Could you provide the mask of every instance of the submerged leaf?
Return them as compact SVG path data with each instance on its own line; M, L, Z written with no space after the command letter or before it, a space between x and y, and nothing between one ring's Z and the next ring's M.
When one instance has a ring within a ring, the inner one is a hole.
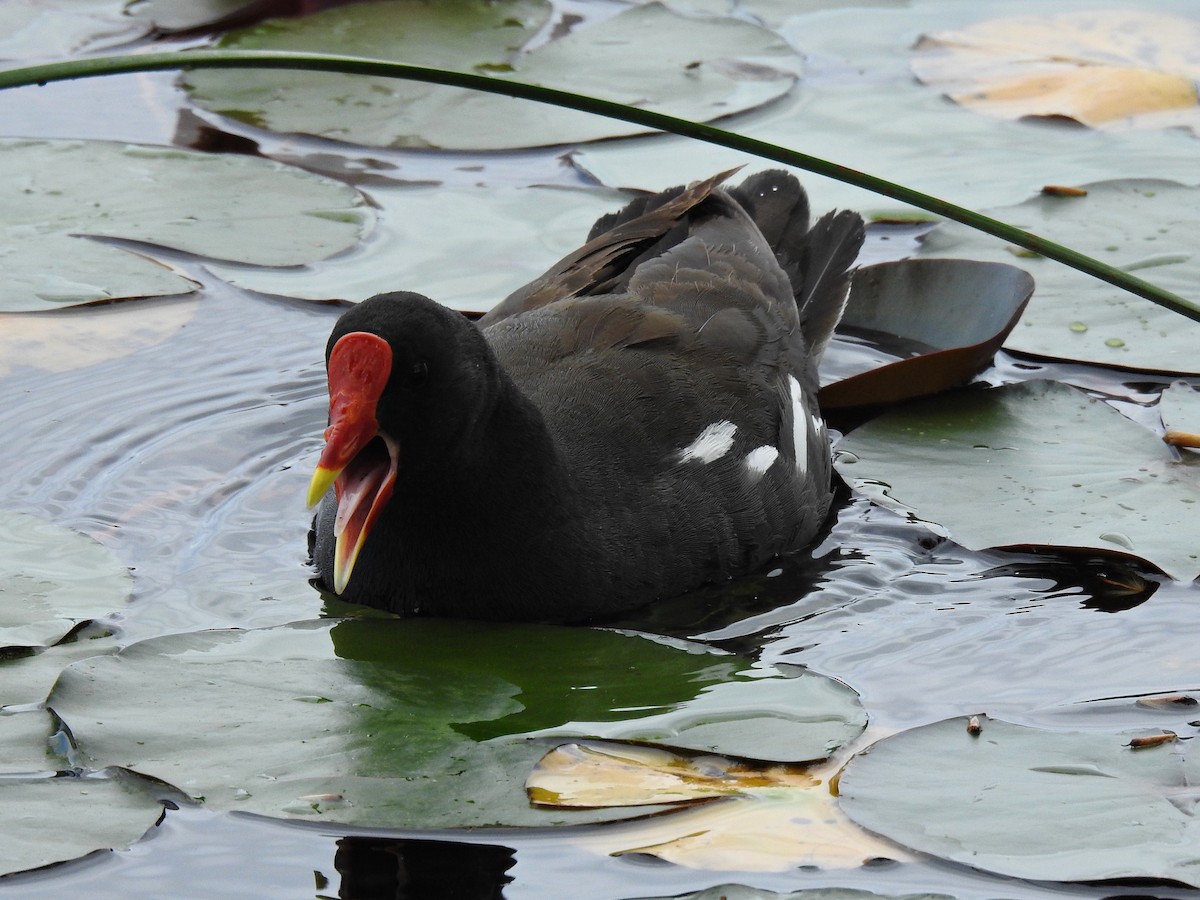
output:
M1044 356L1074 359L1104 365L1183 373L1200 372L1200 325L1108 284L1041 257L1015 254L992 238L956 223L945 223L925 238L920 254L1009 262L1027 270L1037 283L1034 297L1004 346L1011 349ZM1036 196L1016 206L992 211L988 214L1093 256L1185 297L1196 298L1200 277L1200 257L1191 238L1200 228L1200 189L1162 180L1132 179L1086 184L1086 197Z
M0 510L0 647L28 647L54 644L84 620L109 614L125 606L132 588L132 579L128 569L118 564L104 547L90 537L58 527L34 517Z
M194 291L196 284L148 257L89 237L120 238L228 261L269 266L296 265L327 257L355 243L373 223L372 213L355 190L343 184L267 160L241 155L213 155L177 149L103 142L2 139L0 143L0 205L6 213L0 227L0 256L5 257L5 277L0 283L0 311L41 311L77 304L130 297L171 295Z
M225 36L220 46L233 49L272 49L349 54L463 71L476 71L588 94L702 122L759 107L789 92L797 77L801 58L777 35L752 23L730 18L688 18L657 5L629 9L526 48L549 17L550 5L539 0L507 0L503 2L405 0L339 6L312 16L274 21ZM209 70L189 73L184 81L194 100L208 109L279 132L302 132L354 143L380 146L461 149L506 149L578 142L645 132L644 128L579 112L465 90L396 80L313 73L259 72L250 80L240 73Z
M1094 128L1115 128L1188 126L1200 132L1200 119L1196 83L1200 75L1200 21L1188 17L1141 9L1073 12L988 19L957 30L926 35L918 42L912 66L918 78L965 106L998 117L1050 116L1067 117Z
M1128 745L1137 734L1055 733L993 720L984 720L979 736L968 733L965 719L957 718L905 731L884 739L849 761L839 780L840 802L851 819L906 846L950 860L1016 878L1058 881L1088 881L1119 878L1167 878L1200 887L1200 821L1192 813L1200 767L1183 742L1135 750Z
M973 549L1028 545L1093 549L1140 557L1177 579L1190 581L1200 575L1200 548L1195 539L1195 524L1200 506L1200 469L1180 463L1173 452L1153 433L1072 387L1052 382L1031 382L984 390L970 390L913 403L891 411L849 433L839 445L838 472L854 487L946 527L955 541Z

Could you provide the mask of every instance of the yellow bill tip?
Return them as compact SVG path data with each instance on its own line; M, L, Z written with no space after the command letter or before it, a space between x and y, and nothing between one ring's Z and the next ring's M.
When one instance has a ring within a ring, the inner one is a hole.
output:
M335 480L340 470L331 469L318 465L310 483L306 500L307 507L311 508L318 504L327 492Z

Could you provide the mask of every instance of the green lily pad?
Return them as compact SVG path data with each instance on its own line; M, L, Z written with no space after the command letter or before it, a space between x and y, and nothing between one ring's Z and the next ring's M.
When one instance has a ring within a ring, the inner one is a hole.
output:
M105 548L90 537L58 527L29 515L0 511L0 647L33 647L55 644L82 621L111 613L125 606L132 588L132 579L128 570L116 562Z
M674 710L629 721L610 723L587 723L575 722L540 733L557 737L576 736L651 743L674 748L780 762L795 763L822 760L861 733L867 724L866 714L852 689L833 679L809 672L786 673L769 668L740 674L732 680L705 688L694 700Z
M119 647L117 638L109 636L67 641L41 650L34 648L21 648L21 652L8 654L8 658L0 659L0 713L7 707L43 703L62 670L71 663L89 657L115 653Z
M836 468L853 487L888 505L914 512L918 517L944 526L956 542L973 549L1034 545L1092 549L1139 557L1179 580L1190 581L1200 575L1200 549L1195 538L1195 524L1200 513L1200 468L1181 463L1157 435L1130 421L1105 404L1061 383L1030 382L986 390L970 390L915 402L889 412L854 430L840 442Z
M969 734L966 719L956 718L902 732L883 740L850 760L839 779L840 804L854 821L901 844L946 859L1012 877L1056 881L1088 881L1119 878L1165 878L1200 887L1200 821L1192 813L1200 766L1183 741L1135 750L1129 742L1140 734L1056 733L982 718L980 734Z
M98 850L129 848L158 823L163 814L163 797L173 793L163 786L127 772L112 771L71 777L46 777L22 779L0 779L0 826L6 838L0 844L0 874L29 870L81 857Z
M143 37L149 30L149 24L122 18L120 14L121 0L5 0L0 6L0 59L17 60L32 60L68 56L74 53L102 50Z
M957 224L947 222L925 238L921 254L1007 261L1027 269L1038 285L1021 322L1005 343L1009 349L1040 355L1073 359L1104 365L1183 373L1200 372L1200 324L1045 258L1016 254L994 239ZM1085 184L1087 196L1065 197L1041 194L1016 206L990 211L991 215L1081 251L1195 301L1200 280L1200 257L1190 237L1200 226L1200 189L1149 178Z
M378 205L381 226L369 241L331 259L301 267L269 269L208 265L211 272L235 285L259 292L313 300L333 299L360 300L377 293L402 289L417 291L455 308L486 311L517 287L541 275L547 266L580 245L597 217L612 212L629 200L628 195L602 188L420 186L370 187L371 200Z
M548 745L525 736L576 721L616 723L700 704L697 719L716 708L697 694L734 677L747 661L691 645L665 644L637 635L585 629L491 625L456 621L375 619L312 622L259 631L217 631L152 639L126 648L118 656L87 659L66 669L46 704L67 723L77 745L74 761L84 766L121 765L175 785L215 808L393 827L446 827L553 824L629 816L628 810L565 811L530 809L523 782ZM797 678L757 686L791 685L795 704L810 696ZM787 751L764 746L760 756ZM725 719L736 719L736 711L722 708ZM762 714L751 708L748 722Z
M315 51L356 55L493 75L587 93L689 119L710 120L761 106L791 91L798 74L801 58L777 35L752 23L730 18L687 18L658 5L630 9L522 50L547 21L551 7L541 0L511 0L487 4L474 0L395 0L341 6L307 17L274 21L226 35L222 48ZM641 133L647 129L591 115L488 94L402 81L314 73L258 72L250 79L243 73L206 70L189 73L183 82L198 105L277 132L301 132L365 145L473 150L546 146Z
M95 141L53 141L0 139L0 205L6 212L0 228L0 253L5 259L5 277L0 283L0 311L41 311L76 304L130 297L171 295L194 291L195 283L143 254L85 237L119 238L192 253L204 257L263 266L292 266L327 257L355 243L373 225L373 215L357 192L346 185L273 162L249 156L206 154L176 149Z
M52 772L66 768L66 760L51 751L51 740L57 729L57 725L49 714L39 709L15 714L0 715L0 775L28 774Z

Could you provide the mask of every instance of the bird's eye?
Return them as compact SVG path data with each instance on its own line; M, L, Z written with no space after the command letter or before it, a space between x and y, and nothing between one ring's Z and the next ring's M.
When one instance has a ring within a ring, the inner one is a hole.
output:
M409 385L414 388L423 386L428 379L428 365L424 362L417 362L412 365L409 374Z

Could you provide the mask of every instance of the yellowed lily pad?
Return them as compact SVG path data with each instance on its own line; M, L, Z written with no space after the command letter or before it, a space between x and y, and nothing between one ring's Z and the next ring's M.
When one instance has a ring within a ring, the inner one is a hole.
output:
M590 808L609 806L629 806L692 802L739 794L751 789L769 787L810 787L819 783L803 769L792 766L752 764L713 755L692 757L655 747L595 742L564 744L547 753L527 779L526 788L532 802L545 806Z
M998 118L1067 117L1094 128L1117 129L1184 126L1200 131L1200 119L1196 83L1200 75L1200 22L1194 18L1140 9L1124 9L1007 17L981 21L960 29L926 34L917 44L911 67L920 80L967 107Z
M638 807L648 803L704 804L672 816L656 817L598 835L590 842L605 853L650 855L691 868L755 871L784 871L803 865L829 869L858 867L875 858L912 859L911 854L858 828L840 811L826 783L827 771L804 767L749 763L713 755L683 755L648 746L593 742L559 746L543 757L526 783L532 801L553 808Z

